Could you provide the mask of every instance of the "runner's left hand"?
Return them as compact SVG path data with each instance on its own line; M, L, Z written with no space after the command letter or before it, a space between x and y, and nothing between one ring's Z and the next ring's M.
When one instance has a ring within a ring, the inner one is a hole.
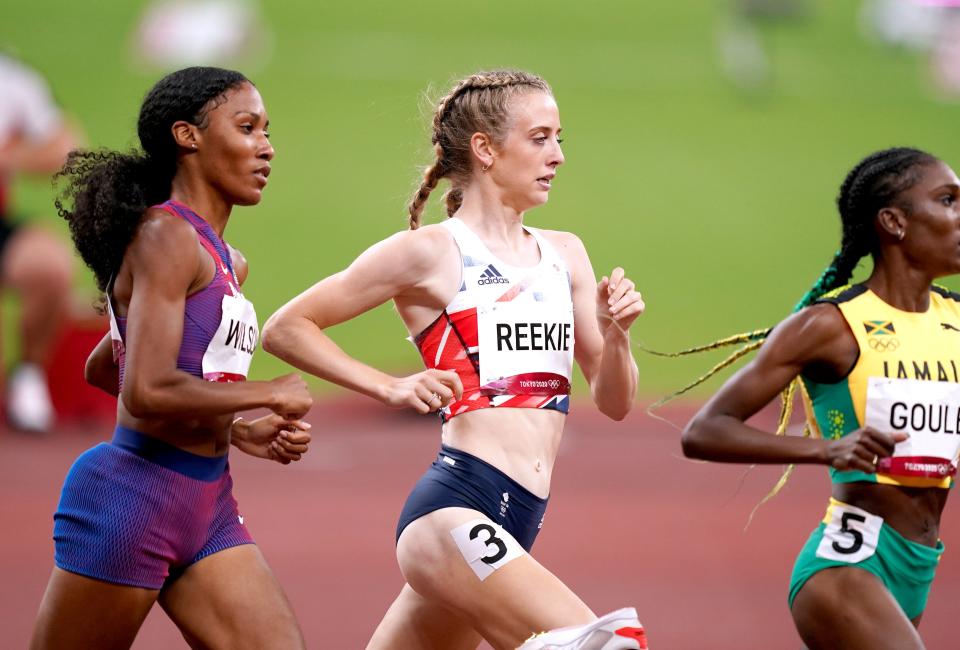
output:
M645 304L640 293L636 291L634 282L625 276L623 268L615 267L609 277L603 276L597 287L597 317L601 332L605 333L611 325L616 325L622 332L628 330L638 316L644 312Z
M309 430L312 425L301 420L290 420L276 414L271 414L252 421L241 421L235 424L232 431L232 443L245 453L257 457L272 460L286 465L293 461L298 461L307 452L311 437Z

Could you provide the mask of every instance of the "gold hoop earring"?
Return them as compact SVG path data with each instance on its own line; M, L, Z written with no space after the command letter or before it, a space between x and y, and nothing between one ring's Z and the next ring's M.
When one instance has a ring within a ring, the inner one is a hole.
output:
M905 231L901 230L897 232L898 238L898 240L903 241L905 236Z
M492 163L490 164L484 165L481 167L481 171L483 172L487 172L489 170L492 165Z

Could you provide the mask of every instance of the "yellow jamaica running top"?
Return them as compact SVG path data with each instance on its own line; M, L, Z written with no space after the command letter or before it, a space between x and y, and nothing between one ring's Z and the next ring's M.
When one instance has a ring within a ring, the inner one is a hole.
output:
M947 488L952 485L960 449L960 295L938 286L931 287L929 310L921 313L901 311L885 303L862 283L836 289L817 300L836 305L856 338L859 349L858 358L846 377L835 383L820 383L802 377L804 405L811 428L825 439L837 439L867 424L879 430L891 432L903 431L909 434L908 440L898 444L893 458L882 459L876 474L830 469L832 482L874 482L906 486Z

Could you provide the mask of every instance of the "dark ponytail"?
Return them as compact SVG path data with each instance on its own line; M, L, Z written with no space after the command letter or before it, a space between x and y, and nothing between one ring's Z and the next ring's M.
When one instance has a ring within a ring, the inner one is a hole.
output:
M105 292L108 281L118 270L146 209L169 198L180 152L171 132L172 124L181 120L205 128L208 112L224 101L224 93L249 80L239 72L209 67L191 67L170 74L159 81L148 93L141 107L138 123L138 134L142 150L125 153L108 150L78 150L71 152L64 166L54 177L55 186L63 185L55 201L56 210L68 223L73 241L84 262L93 272L99 289Z

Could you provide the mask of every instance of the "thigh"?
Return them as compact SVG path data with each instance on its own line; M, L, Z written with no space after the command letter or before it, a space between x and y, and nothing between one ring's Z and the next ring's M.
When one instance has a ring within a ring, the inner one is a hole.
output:
M404 585L400 593L387 612L368 643L367 650L389 650L400 648L407 650L473 650L480 644L481 637L464 617L436 602L424 598L418 594L408 585Z
M922 650L924 645L913 623L908 619L899 605L878 577L862 569L854 567L835 567L819 571L804 584L793 602L792 613L798 631L806 646L812 650L839 648L851 650Z
M398 541L397 555L401 570L410 586L424 598L452 610L469 622L495 648L515 648L534 633L560 627L588 623L596 618L589 608L561 581L527 553L507 562L482 579L473 569L450 532L473 519L488 519L478 512L464 508L445 508L433 512L409 524Z
M271 648L305 648L303 638L289 602L256 545L247 544L232 547L205 557L194 564L162 590L159 597L160 604L194 648L266 649Z
M17 289L28 287L37 281L68 281L72 273L73 258L68 246L55 235L42 228L30 225L25 225L14 230L7 241L0 256L0 279L4 284Z
M55 568L41 603L31 643L31 650L70 648L95 648L105 650L129 648L158 594L157 590L111 584Z

